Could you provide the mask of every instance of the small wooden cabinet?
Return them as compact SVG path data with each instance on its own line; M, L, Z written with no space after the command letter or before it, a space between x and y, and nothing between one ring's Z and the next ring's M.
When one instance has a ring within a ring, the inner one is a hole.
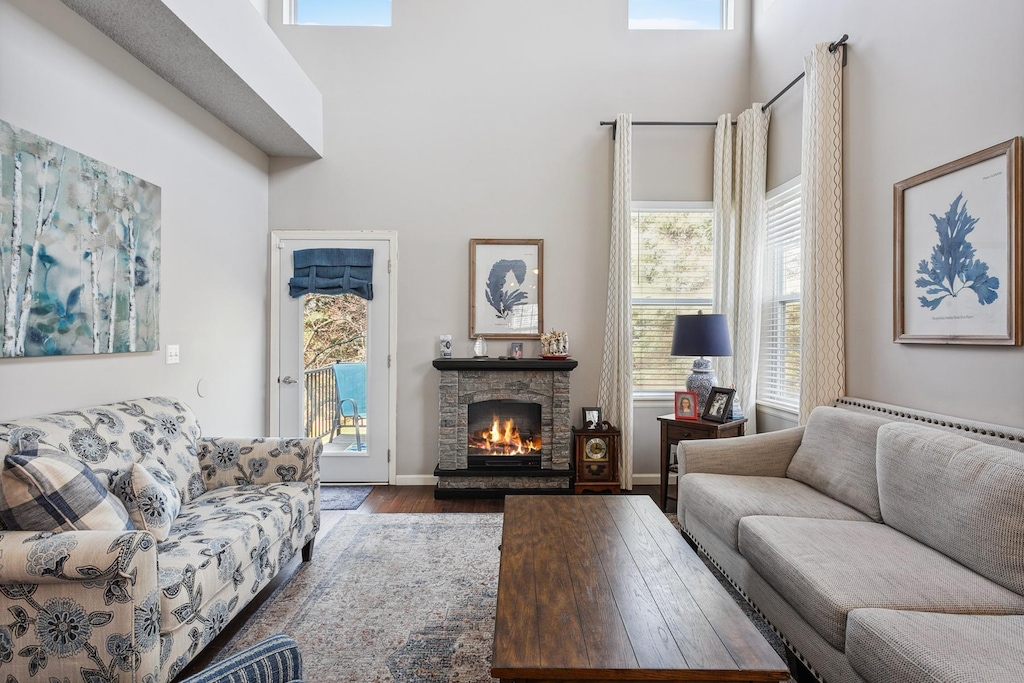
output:
M661 509L665 510L668 498L677 498L668 494L668 483L670 472L678 473L678 464L670 462L671 447L682 441L701 439L713 439L743 436L746 419L734 420L723 423L719 423L702 420L677 420L673 413L657 417L661 425L661 460L659 501Z
M587 491L620 493L619 467L621 431L604 421L597 429L573 429L573 447L575 466L575 494Z

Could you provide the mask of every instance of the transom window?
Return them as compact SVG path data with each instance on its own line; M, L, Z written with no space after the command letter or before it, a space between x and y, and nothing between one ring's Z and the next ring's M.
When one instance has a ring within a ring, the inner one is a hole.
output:
M644 30L719 30L732 28L732 0L629 0L629 28Z
M758 402L794 411L799 410L800 374L801 264L801 179L797 177L767 194L767 229L765 259L764 307L762 313L762 329L757 396Z
M675 315L712 312L713 262L712 208L711 202L633 202L631 223L632 255L631 271L633 347L633 388L635 396L662 396L684 386L692 366L692 358L674 357L670 355Z
M289 24L343 26L391 26L391 0L285 0L286 15L285 22Z

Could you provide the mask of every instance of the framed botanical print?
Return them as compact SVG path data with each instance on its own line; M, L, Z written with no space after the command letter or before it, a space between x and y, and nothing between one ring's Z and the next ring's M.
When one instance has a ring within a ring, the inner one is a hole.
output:
M901 343L1016 345L1022 344L1021 285L1022 189L1022 137L1018 137L900 182L894 185L894 342Z
M470 247L470 337L507 338L539 338L543 330L543 239L471 239Z

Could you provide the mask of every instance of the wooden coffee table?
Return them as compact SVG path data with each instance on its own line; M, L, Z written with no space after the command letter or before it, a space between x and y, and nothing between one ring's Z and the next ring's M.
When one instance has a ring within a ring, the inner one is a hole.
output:
M589 681L786 681L790 675L785 664L648 496L506 496L491 675L507 683L518 681L584 680Z

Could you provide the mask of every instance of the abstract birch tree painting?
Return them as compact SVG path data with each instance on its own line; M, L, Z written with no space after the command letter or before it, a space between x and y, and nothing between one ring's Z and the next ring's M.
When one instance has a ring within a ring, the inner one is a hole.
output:
M0 358L81 354L98 354L152 351L159 347L160 188L137 177L0 120L0 344Z

